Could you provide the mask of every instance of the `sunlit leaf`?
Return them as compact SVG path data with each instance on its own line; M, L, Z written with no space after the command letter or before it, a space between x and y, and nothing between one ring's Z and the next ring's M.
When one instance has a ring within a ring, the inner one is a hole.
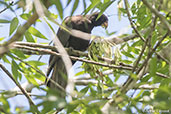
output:
M29 31L26 31L24 35L28 43L29 42L35 42L34 39Z
M32 16L29 14L23 13L25 14L20 15L21 18L27 20Z
M36 28L33 27L30 27L28 30L31 34L35 36L43 39L47 39L41 32L40 34L40 30L39 32Z
M45 63L38 61L30 61L26 62L29 63L31 65L36 66L40 66L45 65Z

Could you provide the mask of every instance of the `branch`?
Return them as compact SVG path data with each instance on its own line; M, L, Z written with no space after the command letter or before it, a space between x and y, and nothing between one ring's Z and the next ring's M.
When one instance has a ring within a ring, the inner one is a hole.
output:
M14 43L18 45L14 45L14 49L15 48L21 49L23 51L27 51L25 52L31 54L36 54L36 55L40 54L44 55L42 54L46 54L48 53L44 53L43 51L41 52L42 51L38 51L40 53L36 53L38 52L33 50L30 50L30 47L35 47L36 49L39 48L41 48L55 50L56 52L56 48L54 46L50 46L45 44L32 43L26 42L16 42ZM88 57L88 54L84 52L68 48L65 48L66 52L67 51L72 55L76 56L81 56ZM113 64L114 62L114 60L112 59L100 57L98 57L98 59L105 62L109 64ZM165 78L170 78L166 75L162 74L158 72L156 72L157 76L159 76ZM110 71L112 72L106 72L109 74L113 73L113 70ZM28 50L23 50L25 48L23 47L27 47ZM127 66L125 65L124 65L121 63L120 62L121 66ZM132 68L134 67L132 66L128 66ZM25 64L27 64L26 61ZM29 47L26 46L31 46ZM75 57L77 58L79 57Z
M70 56L71 59L76 61L80 61L92 64L100 65L106 67L120 69L127 70L131 70L132 68L125 66L119 65L121 66L114 65L103 63L98 62L85 59L73 56ZM58 53L47 49L39 49L31 47L25 46L15 45L16 48L20 48L24 49L38 52L40 54L48 54L57 56L61 56L62 55Z
M57 51L55 47L54 46L50 46L45 44L32 43L26 42L15 42L15 44L20 45L23 46L28 46L38 48L50 49L56 51ZM77 50L75 50L71 48L65 48L66 51L71 55L77 56L81 56L88 57L88 54L84 52ZM97 57L99 60L107 62L109 64L113 64L114 62L114 60L112 59L101 57ZM27 50L23 50L21 49L23 48L18 48L20 49L23 51L24 51L29 54L37 54L35 53L37 52L34 53L32 50L32 52ZM14 44L14 49L15 47L15 46Z

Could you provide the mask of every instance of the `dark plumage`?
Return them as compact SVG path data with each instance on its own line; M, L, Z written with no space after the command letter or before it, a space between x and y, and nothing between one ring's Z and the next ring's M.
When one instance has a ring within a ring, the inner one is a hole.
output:
M97 12L90 15L83 16L81 15L74 16L65 18L65 19L63 22L64 24L70 28L82 31L82 32L91 33L91 32L94 27L102 25L106 28L108 23L108 19L104 14L98 19L97 19L99 12L98 14ZM47 73L47 77L49 75L52 69L53 69L53 71L51 79L52 79L64 88L65 88L67 83L66 82L67 80L65 67L61 58L60 57L52 56L51 56L49 62L50 65ZM86 40L72 36L68 33L62 29L60 27L57 33L57 35L59 39L64 47L71 47L76 50L84 51L88 48L89 44L89 40ZM55 88L55 87L52 83L48 82L48 86L51 88ZM72 61L73 65L75 62L76 61Z

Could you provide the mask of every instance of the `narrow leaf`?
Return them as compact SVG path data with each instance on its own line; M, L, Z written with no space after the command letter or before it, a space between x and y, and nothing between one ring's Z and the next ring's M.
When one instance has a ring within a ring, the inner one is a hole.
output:
M30 32L26 31L24 35L28 43L29 42L35 42L33 37L32 36Z
M18 25L18 21L19 22L17 18L16 17L12 19L14 20L11 21L10 27L10 31L9 35L11 35L16 29Z
M4 19L0 19L0 23L10 23L10 21Z
M18 67L17 63L13 60L12 61L12 66L11 64L12 69L11 67L12 71L12 73L15 79L17 80L19 76Z
M60 0L51 0L51 2L53 5L54 3L59 13L60 18L63 19L63 8Z
M29 64L35 66L40 66L45 65L45 63L38 61L28 61Z
M79 3L79 0L75 0L74 4L72 8L71 17L77 8Z
M35 36L43 39L47 39L41 32L40 34L40 30L39 32L36 28L33 27L30 27L28 31L33 35Z

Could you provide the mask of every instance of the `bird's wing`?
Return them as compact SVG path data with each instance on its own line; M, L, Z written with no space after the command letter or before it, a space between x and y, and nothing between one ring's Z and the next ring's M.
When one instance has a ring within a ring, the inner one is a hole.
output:
M66 79L63 78L65 77L61 75L66 74L67 74L66 71L64 64L61 58L56 56L51 55L49 61L49 65L47 70L47 74L48 78L53 69L53 72L51 78L53 80L63 87L65 88L66 84ZM69 41L68 41L70 37L70 34L63 29L61 28L59 28L57 34L57 36L64 47L68 47L69 45ZM63 22L63 24L64 24L69 27L72 28L72 21L70 17L66 17ZM49 82L48 83L47 85L52 88L55 88L54 84L53 84Z
M67 78L66 74L67 74L64 64L61 58L56 56L51 55L50 58L49 63L49 67L47 72L47 76L49 76L50 73L53 69L53 72L51 78L53 80L58 83L58 84L64 88L66 87L67 82ZM86 19L87 18L80 15L77 16L74 16L65 18L65 20L63 22L66 26L70 28L79 30L84 31L85 22L86 23L90 21ZM57 33L57 35L60 41L64 47L65 47L73 46L69 44L71 43L70 40L71 38L75 38L72 36L67 32L64 29L60 28L59 29ZM51 88L56 88L56 86L54 84L49 82L48 85ZM76 61L72 61L73 64Z
M79 25L80 25L86 22L89 23L91 22L85 17L84 19L83 16L79 15L76 16L69 17L71 16L69 16L64 19L63 24L65 24L67 27L75 29L79 29ZM63 29L61 28L60 27L57 33L57 36L64 47L68 47L69 45L69 41L68 41L71 36L70 34ZM52 70L52 69L54 66L56 62L54 61L56 61L61 57L58 57L51 55L49 61L49 66L47 72L47 76L49 76L49 75Z
M64 30L60 28L59 27L57 34L57 36L64 47L67 47L69 38L70 36L71 35ZM46 75L47 75L48 78L50 73L52 71L54 66L58 60L59 59L61 58L56 56L51 55L49 60L49 64ZM64 19L63 23L67 24L69 22L65 21L68 20L68 17Z

